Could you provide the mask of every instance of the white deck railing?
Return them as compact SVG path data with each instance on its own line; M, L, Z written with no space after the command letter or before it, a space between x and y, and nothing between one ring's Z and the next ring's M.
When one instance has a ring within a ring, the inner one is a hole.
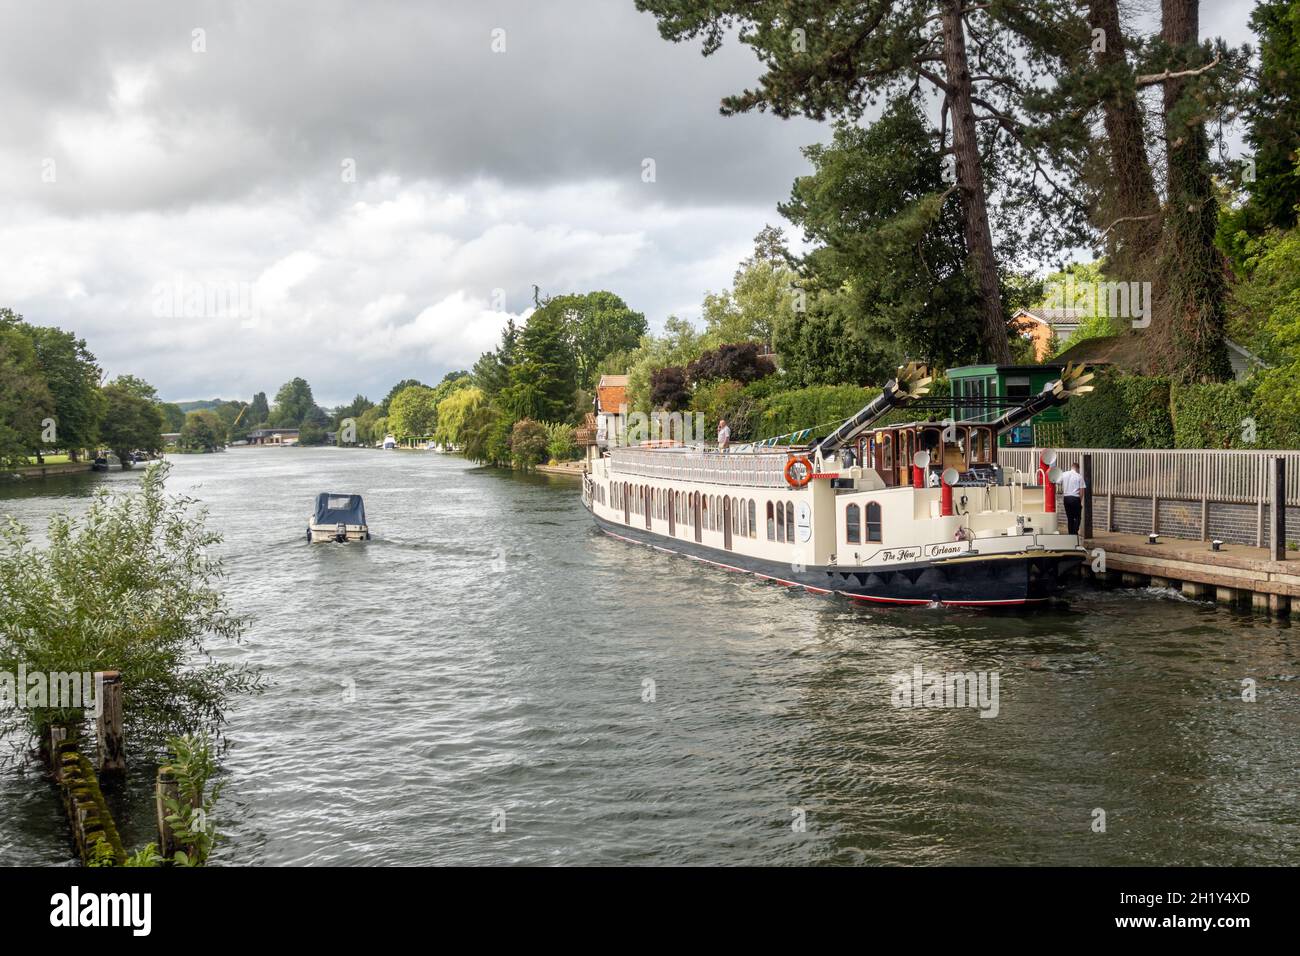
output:
M789 457L786 452L745 452L731 451L724 453L708 449L697 450L617 448L611 452L612 465L611 472L615 475L631 475L692 482L754 487L785 487L784 469Z
M1277 457L1286 459L1286 505L1300 507L1300 450L1196 450L1057 449L1057 463L1064 471L1088 453L1092 459L1092 492L1094 496L1108 496L1252 504L1267 503L1270 498L1270 460ZM998 448L998 460L1004 467L1032 475L1043 448L1019 449Z

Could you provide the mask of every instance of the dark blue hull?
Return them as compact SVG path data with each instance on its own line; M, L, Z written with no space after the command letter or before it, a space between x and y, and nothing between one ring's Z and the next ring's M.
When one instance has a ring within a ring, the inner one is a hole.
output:
M981 557L893 566L887 569L843 569L832 566L809 566L797 571L789 564L769 561L657 534L592 515L599 529L614 537L700 560L728 570L750 573L760 578L825 594L836 593L857 600L886 604L990 607L1023 605L1049 601L1076 577L1084 552L1047 551L1025 555Z

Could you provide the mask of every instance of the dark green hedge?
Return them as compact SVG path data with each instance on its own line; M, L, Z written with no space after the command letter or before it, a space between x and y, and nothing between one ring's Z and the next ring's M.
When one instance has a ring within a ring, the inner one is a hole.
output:
M1173 448L1174 430L1170 410L1171 384L1166 378L1123 375L1108 371L1097 372L1093 393L1072 400L1065 406L1065 434L1068 447L1120 448Z
M1228 383L1191 384L1175 387L1173 398L1174 439L1178 448L1260 448L1259 420L1252 389L1246 384Z

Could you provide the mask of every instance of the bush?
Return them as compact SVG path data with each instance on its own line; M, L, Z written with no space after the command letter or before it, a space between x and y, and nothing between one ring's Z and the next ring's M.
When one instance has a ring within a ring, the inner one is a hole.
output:
M167 464L150 466L137 490L115 496L101 490L83 517L54 516L49 523L47 547L34 547L27 530L12 519L0 534L0 672L15 673L21 663L30 672L82 674L117 669L122 675L125 735L128 747L147 756L160 753L169 737L220 727L230 700L237 693L261 689L260 674L246 666L212 662L205 652L215 642L238 642L245 622L233 614L217 586L223 573L221 562L210 553L222 538L205 527L203 512L193 513L193 499L164 495ZM22 729L40 737L51 722L78 725L89 717L83 707L15 710L0 707L0 737Z
M1068 446L1086 448L1169 448L1174 446L1174 431L1170 411L1170 381L1161 377L1135 376L1103 371L1097 373L1093 393L1071 400L1065 407L1065 440Z
M575 427L567 423L550 423L545 426L547 433L547 441L546 450L551 459L558 461L569 461L580 457L578 448L575 439Z
M1189 384L1174 389L1172 406L1175 448L1259 448L1258 425L1251 387L1233 382Z
M1254 408L1258 426L1258 447L1281 449L1300 448L1300 361L1286 366L1258 371L1252 379L1255 385Z
M526 470L530 470L545 459L548 445L547 427L542 423L529 419L522 419L514 424L510 434L509 446L511 463L516 467Z
M777 393L764 403L758 415L756 438L777 436L812 427L814 438L826 435L844 419L854 414L872 398L874 390L851 385L828 386L821 385Z

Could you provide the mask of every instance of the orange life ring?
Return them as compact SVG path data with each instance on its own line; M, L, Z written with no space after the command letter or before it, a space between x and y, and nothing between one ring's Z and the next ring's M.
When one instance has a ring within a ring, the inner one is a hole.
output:
M813 474L812 464L807 457L790 457L784 469L784 476L786 480L792 487L801 488L807 485L811 479ZM794 467L799 464L803 465L804 470L802 479L795 478L792 474Z

